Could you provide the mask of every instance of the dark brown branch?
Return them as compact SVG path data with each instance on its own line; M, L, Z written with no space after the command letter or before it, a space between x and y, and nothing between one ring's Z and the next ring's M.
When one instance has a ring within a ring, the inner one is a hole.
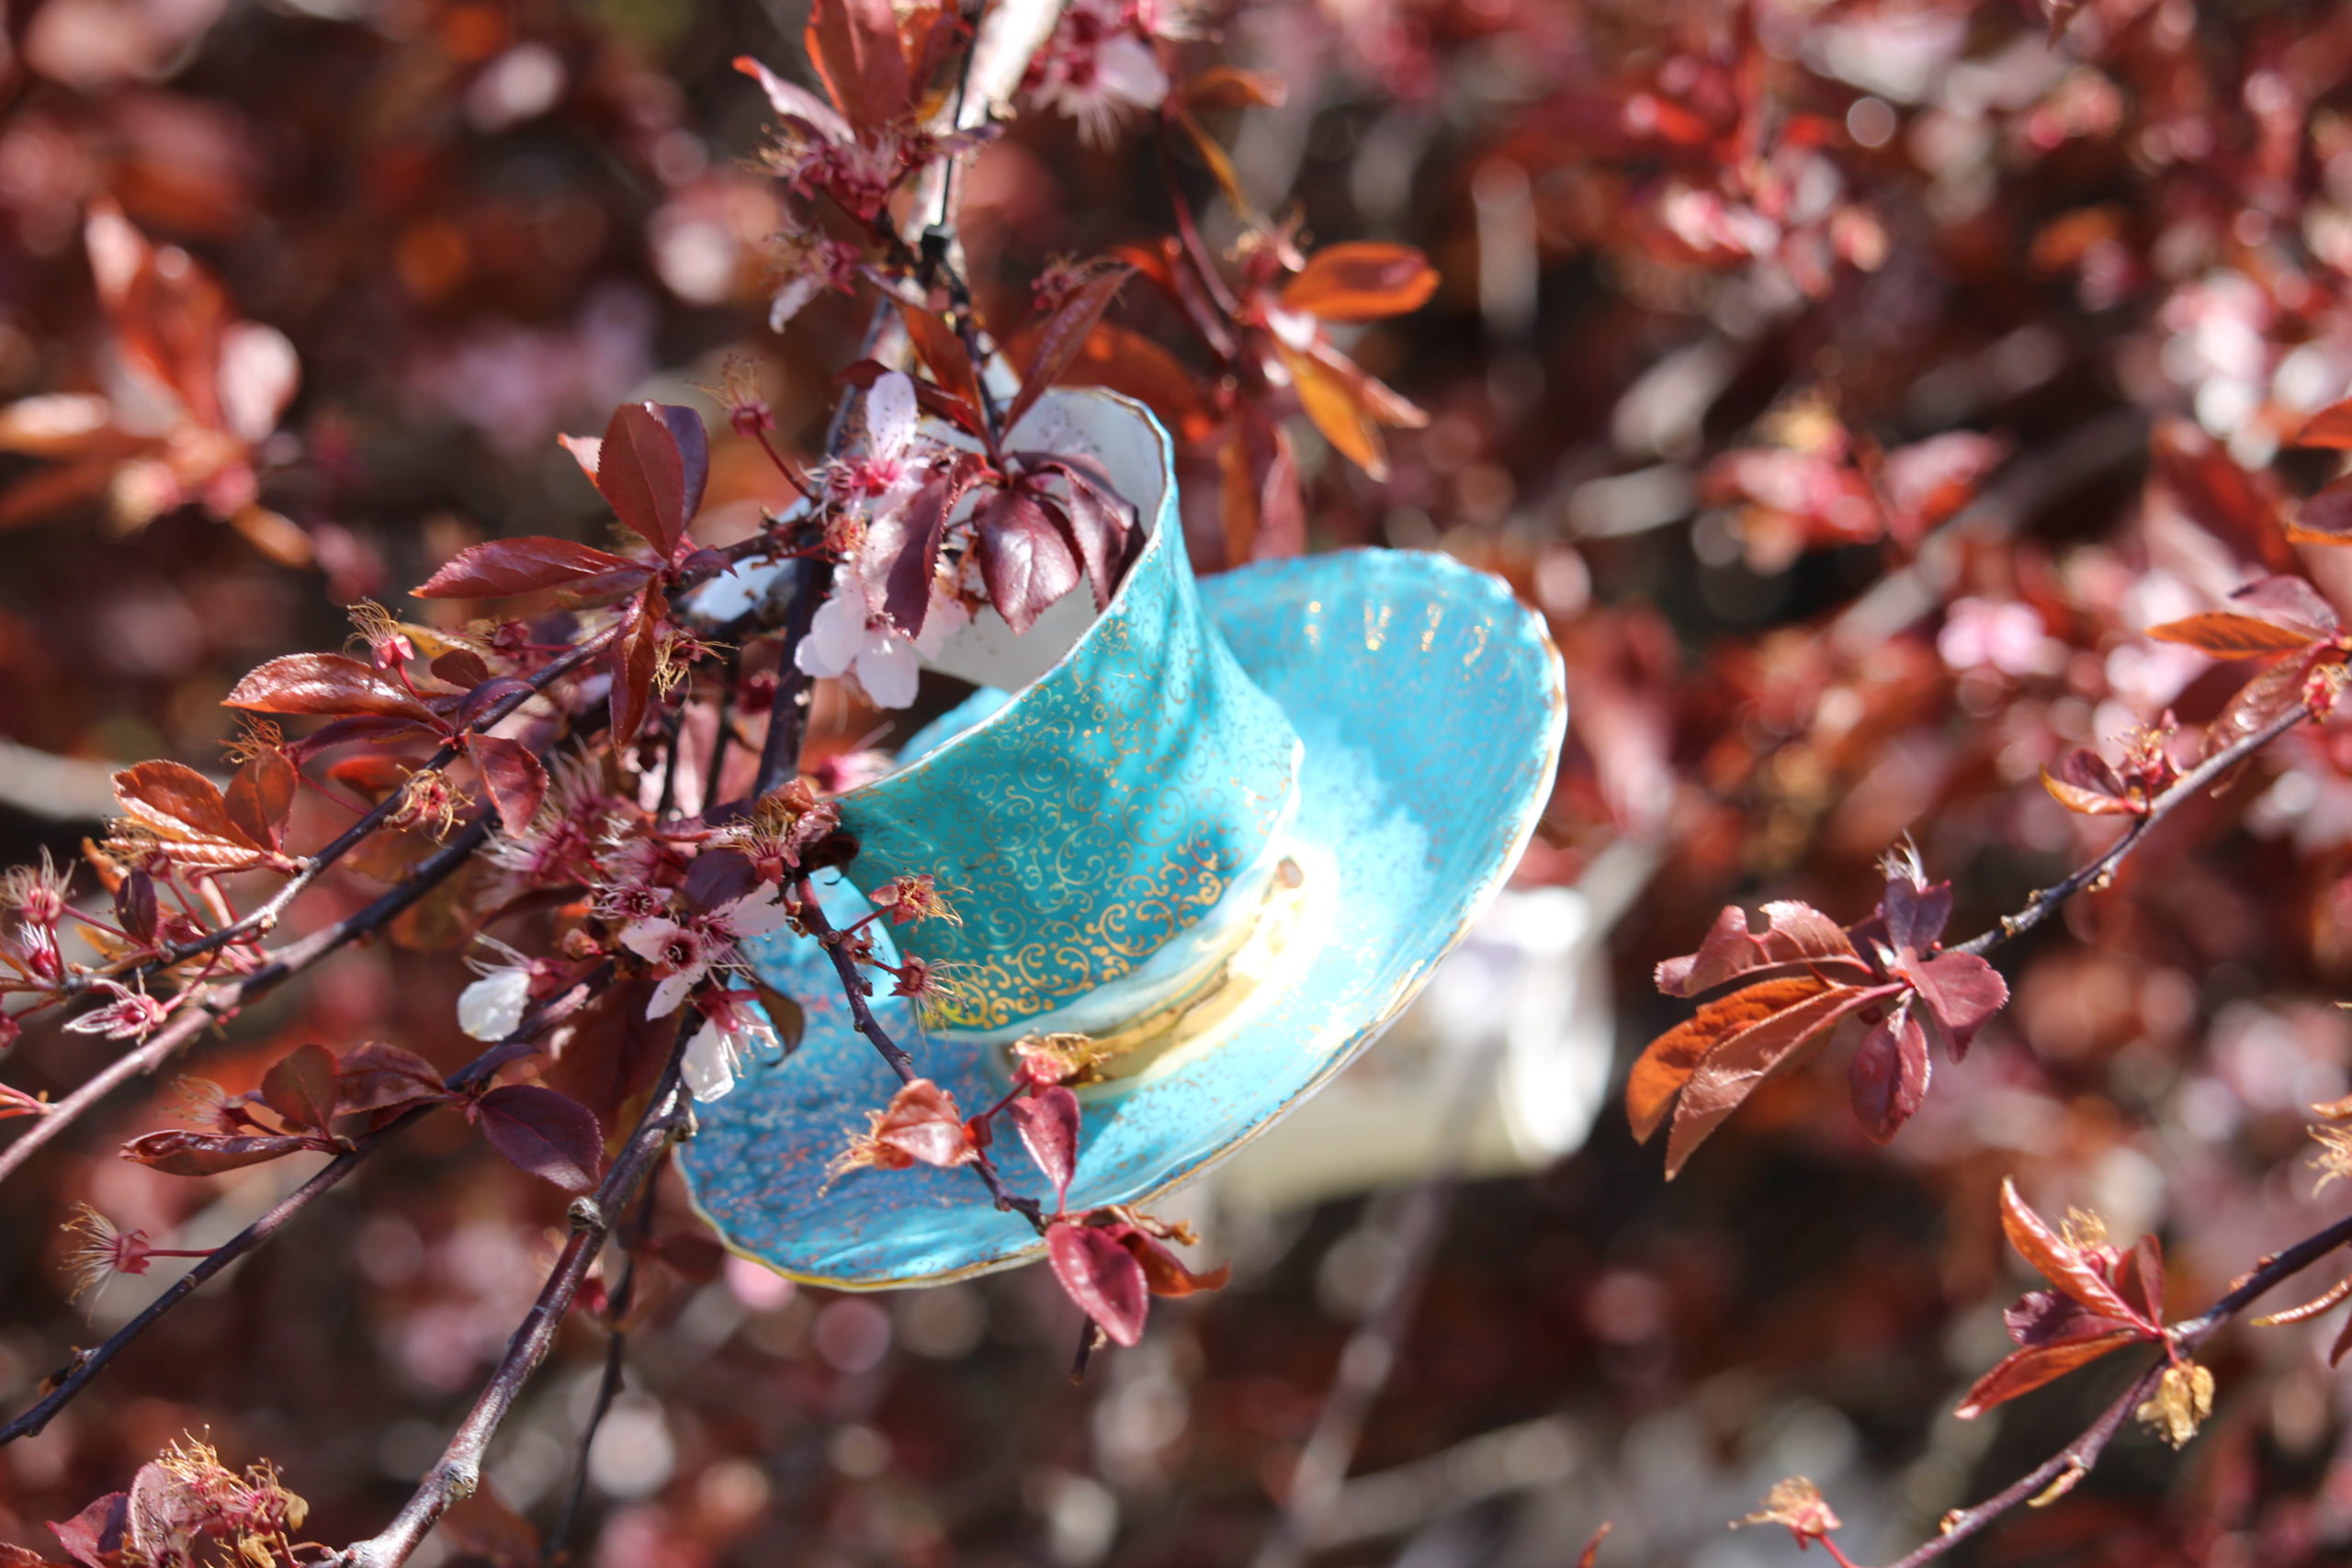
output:
M831 583L832 569L829 562L811 558L791 563L796 578L781 633L781 655L767 728L751 795L756 801L797 775L806 735L813 691L813 678L799 667L796 655Z
M352 1141L350 1146L237 1235L211 1251L97 1348L79 1354L69 1371L33 1405L0 1427L0 1445L36 1434L112 1360L178 1303L238 1258L266 1242L304 1209L351 1175L369 1154L436 1107L428 1104L414 1107L391 1122ZM510 1046L532 1039L572 1014L602 984L594 976L538 1010L510 1035L446 1078L444 1087L452 1093L466 1092L511 1058Z
M605 1313L609 1330L604 1366L594 1404L579 1439L571 1483L561 1514L541 1545L540 1562L549 1567L568 1562L570 1540L585 1497L590 1461L597 1434L621 1388L624 1375L628 1338L627 1317L632 1303L640 1261L632 1252L609 1298ZM639 1199L629 1246L641 1247L650 1231L655 1197L650 1190Z
M415 868L409 878L334 925L288 945L255 971L238 979L208 986L179 1005L175 1015L134 1050L117 1059L37 1120L0 1155L0 1181L5 1181L37 1151L122 1083L155 1069L209 1025L225 1020L268 991L349 942L379 931L450 875L476 852L491 831L488 816L474 820Z
M2142 1404L2154 1395L2169 1358L2152 1364L2092 1425L2064 1449L2006 1489L1976 1506L1947 1515L1939 1535L1890 1567L1916 1568L1935 1560L2013 1509L2039 1496L2053 1485L2088 1471ZM2278 1254L2267 1257L2200 1315L2172 1325L2167 1335L2177 1352L2192 1352L2261 1295L2352 1241L2352 1217L2347 1217Z
M345 1549L321 1568L394 1568L406 1562L452 1505L472 1495L479 1483L483 1455L531 1375L545 1359L559 1328L615 1222L668 1152L673 1140L691 1120L691 1101L680 1080L684 1046L701 1018L689 1008L662 1077L628 1141L593 1196L572 1203L570 1235L540 1292L469 1414L406 1506L381 1534Z
M2175 782L2102 853L2053 886L2036 892L2020 911L1950 951L1982 955L2039 926L2079 892L2101 885L2161 821L2186 801L2206 790L2237 764L2314 716L2309 707L2300 705L2209 758Z
M875 1047L902 1083L914 1081L920 1076L911 1058L879 1022L870 1008L871 983L819 905L812 885L805 878L799 883L800 924L822 944L831 960L856 1028ZM1042 1235L1046 1225L1039 1202L1007 1190L989 1156L982 1152L971 1167L1000 1209L1023 1215Z

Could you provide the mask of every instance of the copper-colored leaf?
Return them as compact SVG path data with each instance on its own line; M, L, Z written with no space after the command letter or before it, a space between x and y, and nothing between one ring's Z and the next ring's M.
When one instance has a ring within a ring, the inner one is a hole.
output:
M2287 525L2286 536L2290 542L2335 546L2352 544L2352 479L2337 479L2302 503L2294 520Z
M2129 1322L2139 1316L2119 1293L2087 1261L2078 1249L2067 1244L2024 1202L2012 1179L2005 1179L2001 1188L2000 1203L2003 1232L2014 1248L2054 1286L2098 1314Z
M1286 100L1287 87L1283 78L1271 73L1247 71L1220 63L1204 70L1184 85L1183 100L1193 109L1211 109L1279 107Z
M2323 409L2310 418L2293 438L2291 444L2300 446L2352 450L2352 400L2345 400Z
M561 538L532 536L495 540L466 548L441 568L413 594L421 598L497 598L552 588L573 586L615 574L625 581L633 573L641 581L648 569L624 557Z
M304 1044L272 1065L260 1084L263 1099L290 1128L325 1133L336 1109L338 1068L335 1057L324 1045L313 1043Z
M1355 321L1373 320L1415 310L1427 301L1437 287L1439 276L1421 252L1411 247L1388 243L1359 242L1329 246L1310 256L1306 267L1284 286L1281 296L1283 307L1332 321Z
M943 390L977 410L980 404L978 382L970 355L962 336L933 310L900 299L898 312L911 343Z
M1097 269L1074 289L1037 330L1031 354L1023 368L1022 385L1007 412L1007 424L1015 423L1046 389L1059 381L1090 336L1107 306L1134 270L1120 264Z
M1932 1068L1924 1031L1906 1007L1900 1009L1868 1032L1856 1050L1849 1071L1852 1107L1867 1135L1885 1144L1919 1108L1930 1082Z
M497 811L501 824L510 835L524 832L537 816L548 786L548 773L536 752L517 740L489 735L475 735L468 741L468 750Z
M266 713L290 715L366 715L406 719L437 727L436 717L422 701L357 660L335 654L301 653L273 659L247 674L223 701L222 705Z
M1129 1226L1119 1229L1116 1238L1141 1267L1149 1295L1173 1299L1221 1289L1230 1280L1230 1265L1222 1265L1204 1272L1192 1270L1174 1252L1138 1227Z
M2211 757L2257 733L2302 704L2304 687L2312 665L2307 659L2288 659L2276 663L2242 686L2206 728L2201 747L2204 755Z
M2132 1330L2122 1330L2013 1351L1974 1383L1954 1413L1962 1419L1972 1419L1999 1404L2039 1387L2079 1367L2138 1340L2142 1337Z
M1826 983L1811 976L1795 976L1762 982L1702 1006L1693 1017L1653 1041L1632 1068L1626 1089L1627 1111L1636 1139L1645 1142L1661 1124L1671 1103L1704 1055L1716 1045L1769 1017L1827 990Z
M1871 973L1844 931L1824 914L1799 901L1775 901L1761 906L1767 926L1760 931L1753 930L1739 906L1724 907L1695 953L1661 962L1655 971L1656 984L1667 995L1690 998L1742 976L1796 966L1828 969L1832 978L1863 979Z
M595 475L596 486L623 524L647 541L664 560L673 554L691 514L687 500L690 487L698 500L700 482L690 483L688 455L682 452L676 429L660 406L646 402L625 404L616 410L601 440Z
M814 0L806 30L804 46L832 99L850 122L862 130L879 129L904 116L912 106L911 89L894 9L888 0Z
M1388 478L1385 443L1358 390L1322 361L1277 343L1277 353L1290 373L1302 410L1332 446L1377 481Z
M1889 999L1900 987L1838 986L1792 1005L1718 1043L1698 1064L1677 1100L1665 1163L1666 1175L1672 1179L1699 1146L1760 1084L1793 1066L1843 1018L1871 1003Z
M633 744L650 705L663 619L667 614L667 603L658 584L649 583L639 600L630 610L628 622L614 644L610 657L612 682L607 698L612 741L616 749Z
M214 1134L178 1128L148 1134L125 1145L122 1156L166 1174L194 1177L208 1176L320 1148L322 1141L310 1135Z
M284 833L297 791L299 776L293 764L281 750L267 749L256 752L233 774L225 795L225 807L232 822L246 840L273 849L282 849Z
M167 761L148 761L112 775L114 795L126 812L168 842L223 841L250 849L263 846L246 836L232 819L221 791L196 770Z
M2294 650L2309 646L2313 639L2311 632L2227 611L2209 611L2149 628L2147 635L2156 639L2190 646L2219 658L2238 659Z

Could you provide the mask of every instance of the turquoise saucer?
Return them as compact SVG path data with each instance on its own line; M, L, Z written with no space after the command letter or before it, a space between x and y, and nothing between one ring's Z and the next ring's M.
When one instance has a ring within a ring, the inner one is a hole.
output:
M1280 706L1303 744L1296 807L1283 846L1306 869L1306 907L1282 957L1216 1040L1174 1053L1129 1081L1083 1090L1084 1130L1070 1207L1150 1202L1270 1126L1344 1066L1404 1008L1509 876L1548 797L1566 716L1560 661L1541 624L1498 580L1437 554L1363 550L1255 566L1199 581L1201 603L1249 678ZM1042 1242L1020 1217L994 1211L967 1170L858 1170L826 1186L826 1168L898 1086L873 1047L853 1031L830 963L811 941L778 932L753 950L762 977L805 1005L808 1028L796 1053L747 1068L730 1095L699 1108L700 1130L680 1156L692 1199L730 1248L797 1280L845 1290L940 1283L1041 1257ZM877 998L876 1015L968 1114L995 1103L1007 1084L1000 1053L922 1037L907 1002ZM1051 1204L1048 1185L1009 1137L995 1151L1008 1185ZM821 893L836 919L863 912L857 889L840 882ZM975 719L1002 698L984 692L960 718Z

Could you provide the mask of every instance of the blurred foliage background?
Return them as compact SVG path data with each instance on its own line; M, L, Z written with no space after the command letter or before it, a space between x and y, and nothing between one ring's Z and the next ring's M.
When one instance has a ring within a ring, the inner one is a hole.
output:
M2210 719L2246 671L2139 635L2268 570L2352 591L2341 558L2283 542L2281 508L2328 475L2284 440L2352 382L2352 10L2288 0L2096 0L2056 16L2011 0L1250 0L1208 9L1173 59L1273 73L1283 102L1208 116L1250 198L1313 240L1385 239L1425 250L1443 277L1426 309L1362 330L1349 352L1431 413L1373 479L1296 421L1310 546L1440 548L1500 572L1547 615L1570 666L1570 754L1521 883L1569 888L1612 864L1614 929L1539 958L1616 996L1596 1030L1560 998L1546 1049L1616 1065L1682 1014L1646 985L1730 901L1800 896L1845 920L1867 911L1880 852L1907 831L1976 931L2107 841L2041 790L2040 767L2158 716ZM2019 1289L1992 1206L2000 1179L2167 1239L2176 1302L2195 1303L2331 1213L2304 1165L2303 1106L2347 1091L2352 746L2314 729L2172 821L2113 886L2003 960L2016 999L1890 1148L1861 1137L1836 1071L1775 1082L1669 1188L1610 1101L1579 1147L1486 1160L1454 1182L1441 1154L1365 1192L1338 1175L1272 1196L1233 1182L1197 1208L1236 1283L1157 1314L1148 1342L1066 1381L1075 1316L1040 1271L876 1299L798 1290L740 1264L663 1280L594 1453L579 1557L608 1568L800 1563L1266 1563L1295 1463L1347 1365L1371 1401L1315 1561L1433 1568L1566 1564L1605 1518L1604 1565L1783 1562L1785 1537L1724 1527L1790 1472L1824 1485L1857 1553L1890 1558L2063 1444L2121 1382L2104 1367L1970 1424L1947 1412L2007 1345L1998 1311ZM73 443L15 403L0 430L0 859L69 858L111 809L107 768L156 754L219 769L222 694L258 659L340 641L350 600L396 597L463 543L511 532L596 536L604 510L555 441L632 397L691 400L732 352L753 357L791 446L815 451L868 305L836 293L766 332L779 206L752 159L768 111L734 55L798 70L794 0L10 0L0 64L0 399L79 398ZM0 1539L29 1542L187 1429L282 1466L321 1540L366 1535L404 1497L529 1302L562 1210L443 1119L381 1156L301 1227L185 1305L39 1438L0 1450ZM2135 1436L2062 1505L2017 1517L1956 1558L1980 1563L2315 1564L2352 1554L2352 1429L2321 1324L2222 1341L2220 1416L2184 1456ZM12 1408L164 1278L119 1280L88 1316L67 1303L60 1227L77 1201L191 1247L225 1238L298 1178L277 1165L188 1182L114 1157L169 1111L159 1081L96 1116L0 1201L0 1395ZM1180 191L1221 246L1239 231L1207 168L1146 117L1099 146L1059 115L1030 114L978 157L961 221L984 309L1013 321L1046 264L1166 234ZM239 424L130 402L83 223L105 201L220 284L226 314L283 333L300 378L263 354ZM188 1066L235 1090L293 1043L383 1039L458 1064L456 933L420 921L254 1009ZM512 1509L543 1526L560 1510L604 1345L576 1323L492 1455L492 1491L418 1562L533 1561ZM750 444L718 436L706 543L741 536L789 495ZM42 1030L14 1048L11 1082L70 1088L113 1047ZM1190 454L1196 561L1224 562L1207 436ZM820 747L889 746L879 717L828 689ZM1113 316L1199 369L1171 312L1134 286ZM368 897L364 865L305 906L321 921ZM1399 1049L1445 1055L1442 1007ZM666 1188L658 1228L696 1224Z

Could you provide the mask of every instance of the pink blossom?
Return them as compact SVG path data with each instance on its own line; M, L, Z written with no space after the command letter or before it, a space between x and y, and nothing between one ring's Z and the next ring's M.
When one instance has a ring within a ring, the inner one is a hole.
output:
M103 979L96 982L117 998L107 1005L77 1017L63 1026L70 1032L101 1034L111 1039L141 1038L168 1017L168 1010L161 1000L112 980Z
M1094 146L1107 144L1128 112L1155 110L1167 98L1170 79L1137 16L1115 0L1079 0L1065 11L1054 35L1033 65L1028 85L1036 101L1079 121L1083 138Z
M677 1009L693 987L715 970L740 966L739 942L783 928L790 920L786 906L769 891L763 889L707 912L689 916L683 921L662 916L631 923L619 934L622 944L650 964L659 984L646 1011L649 1018L664 1017Z

